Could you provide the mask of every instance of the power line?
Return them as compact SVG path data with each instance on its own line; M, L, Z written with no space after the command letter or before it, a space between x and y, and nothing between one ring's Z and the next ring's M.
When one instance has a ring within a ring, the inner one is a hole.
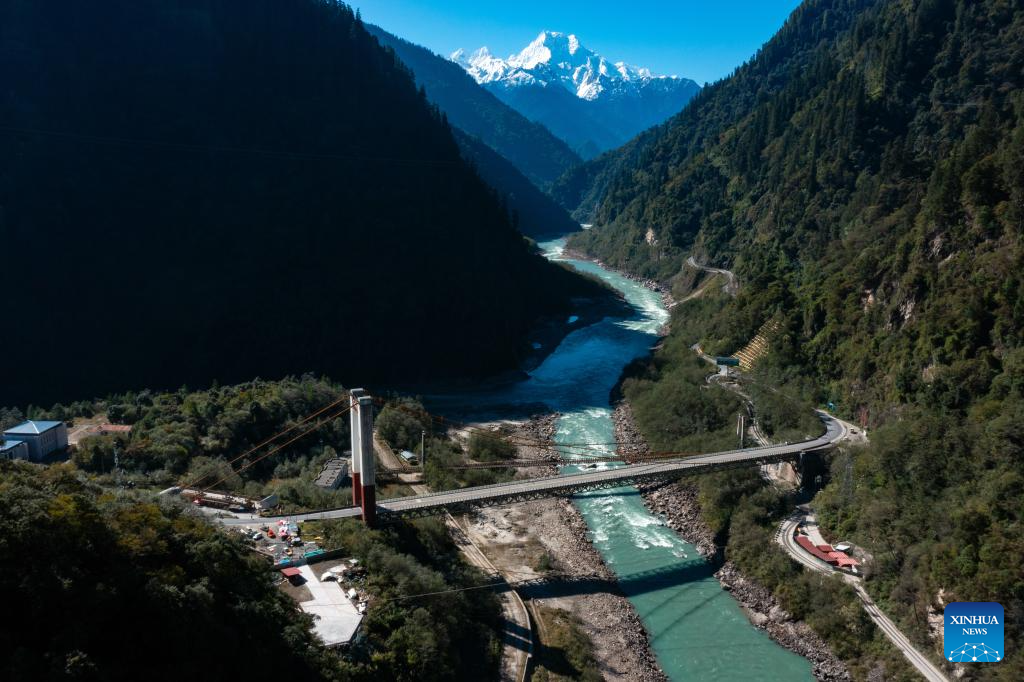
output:
M542 575L512 570L503 570L502 573L522 575L529 578L516 581L510 581L503 578L485 584L458 588L451 588L443 590L390 597L378 597L373 600L378 603L394 601L402 601L410 599L433 596L484 589L490 589L501 586L513 587L561 579L579 577L569 574L559 573L555 574L551 573Z

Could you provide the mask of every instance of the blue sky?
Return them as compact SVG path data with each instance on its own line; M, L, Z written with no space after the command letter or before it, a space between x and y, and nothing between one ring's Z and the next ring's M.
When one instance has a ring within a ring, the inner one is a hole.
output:
M543 29L576 34L585 46L614 61L622 60L634 65L651 68L655 73L689 77L702 84L724 77L756 51L779 28L800 0L619 0L615 2L564 0L509 0L501 3L493 0L349 0L362 11L363 20L378 25L392 33L446 55L460 47L471 51L485 44L496 55L503 57L520 50Z

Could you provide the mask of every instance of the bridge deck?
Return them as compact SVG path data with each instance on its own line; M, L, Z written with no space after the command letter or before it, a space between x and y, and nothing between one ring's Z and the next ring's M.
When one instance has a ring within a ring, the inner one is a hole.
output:
M822 415L827 431L820 437L799 442L720 452L654 463L629 465L605 470L552 476L379 501L377 507L378 519L435 515L445 509L454 512L530 499L568 495L577 492L630 485L649 480L670 478L720 469L779 461L803 453L826 449L846 435L845 426L830 417ZM267 522L287 517L296 522L319 519L359 518L362 512L357 506L290 515L286 517L262 517L243 515L221 521L227 525L238 525L260 520Z

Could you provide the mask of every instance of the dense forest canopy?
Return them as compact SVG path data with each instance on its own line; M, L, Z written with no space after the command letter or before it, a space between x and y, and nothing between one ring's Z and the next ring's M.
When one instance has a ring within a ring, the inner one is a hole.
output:
M927 615L949 601L999 601L1007 609L1007 652L1019 649L1024 590L1017 558L1024 552L1020 498L1024 479L1024 444L1017 429L1024 407L1024 94L1024 7L1004 0L807 0L796 10L775 37L730 77L705 89L673 120L617 153L561 179L563 202L590 198L595 227L569 243L617 266L670 282L680 294L691 290L694 272L683 264L688 255L734 269L741 283L738 296L692 299L673 310L673 337L633 389L639 422L656 437L665 407L659 400L685 381L683 356L696 341L710 354L735 353L767 319L779 321L781 330L758 369L761 379L820 405L833 402L841 413L873 429L870 447L835 459L832 480L815 500L824 529L868 547L876 559L869 565L868 590L928 649ZM1012 655L1003 665L969 670L971 678L1019 679L1024 658Z
M746 337L776 311L786 315L803 359L830 387L834 403L875 411L885 404L927 397L931 382L965 362L991 366L1021 342L1024 302L1020 295L1021 237L1024 221L1024 180L1020 172L1024 149L1024 17L1012 3L937 0L909 3L839 0L805 2L766 46L730 78L704 89L680 115L650 139L608 186L594 217L598 227L573 242L614 263L663 280L677 275L687 254L732 265L751 285L740 304Z
M242 545L196 516L134 496L113 494L82 481L70 465L56 465L47 469L19 462L0 461L0 519L4 527L0 547L6 557L32 557L22 569L4 571L2 579L6 612L18 616L3 619L4 656L0 657L0 677L7 679L131 680L140 678L167 680L202 676L293 677L324 679L331 666L309 631L309 624L289 598L272 587L267 565Z
M5 87L0 102L0 239L5 257L2 280L14 332L6 334L1 403L51 402L146 386L156 388L319 371L353 382L397 382L475 376L512 367L526 350L525 331L540 315L566 312L570 295L593 295L597 287L541 260L515 231L503 204L462 159L445 119L418 91L408 70L370 35L349 7L333 1L144 0L95 3L4 3L0 8L0 69Z
M184 388L173 392L140 391L113 395L106 398L28 411L30 418L67 420L73 428L84 427L90 422L105 421L132 426L130 433L82 438L72 452L71 462L100 481L112 485L131 481L135 487L160 490L176 484L235 491L255 499L276 493L286 510L294 508L322 508L343 506L352 502L349 489L326 490L313 484L325 461L343 455L350 448L349 415L343 411L348 401L348 391L325 379L305 376L274 381L254 380L240 384L193 391ZM17 410L0 411L0 427L18 421L23 415Z
M342 651L326 651L311 632L312 619L271 582L276 573L235 534L228 533L180 505L142 493L114 492L89 483L69 464L44 467L0 460L0 549L6 557L32 557L28 568L4 571L0 581L9 618L3 619L4 656L0 657L0 678L35 680L169 680L219 678L330 680L481 680L497 675L500 607L496 595L485 590L461 591L487 583L488 578L463 562L442 523L429 519L372 532L357 522L329 522L316 529L327 545L358 559L368 572L365 589L371 597L359 638ZM443 592L443 598L416 595Z

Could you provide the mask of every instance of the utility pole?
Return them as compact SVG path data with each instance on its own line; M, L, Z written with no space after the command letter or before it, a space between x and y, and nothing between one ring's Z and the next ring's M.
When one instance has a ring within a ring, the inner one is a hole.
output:
M115 475L118 487L123 487L122 484L123 472L120 468L120 460L119 456L120 452L120 448L115 443L113 450L113 459L114 465L113 472Z
M421 467L425 472L425 430L421 430L421 448L420 459Z

